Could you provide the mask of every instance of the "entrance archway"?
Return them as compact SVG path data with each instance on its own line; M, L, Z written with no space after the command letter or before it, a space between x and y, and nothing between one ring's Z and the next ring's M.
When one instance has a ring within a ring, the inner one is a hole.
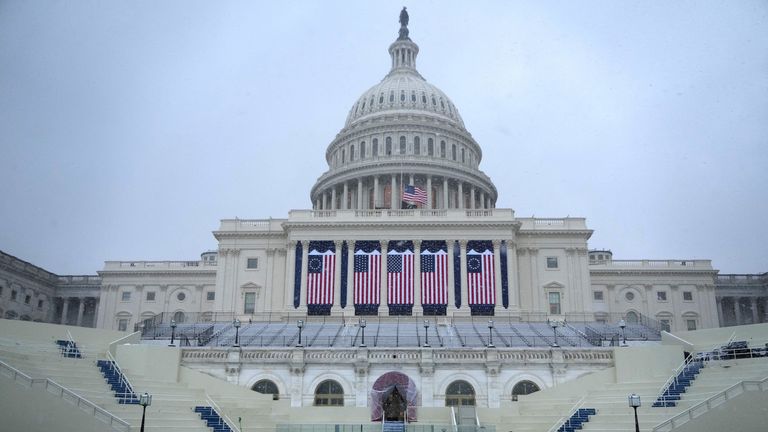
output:
M393 371L384 374L375 381L370 392L369 405L371 408L371 421L381 421L383 417L386 421L403 421L407 418L408 422L416 421L417 417L416 407L420 405L420 397L415 382L406 375L402 373Z

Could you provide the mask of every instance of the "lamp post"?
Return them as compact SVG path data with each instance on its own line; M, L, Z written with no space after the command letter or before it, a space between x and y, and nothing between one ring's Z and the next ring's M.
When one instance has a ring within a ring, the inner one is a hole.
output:
M235 341L233 347L239 347L239 329L241 325L241 324L240 320L236 318L233 322L233 326L234 326L236 330L236 334Z
M625 335L625 331L626 323L624 319L621 319L618 324L621 329L622 333L622 337L623 341L622 346L627 346L626 336Z
M641 399L639 395L633 393L628 396L628 403L630 407L634 409L635 429L636 432L640 432L637 413L637 408L641 406Z
M425 319L424 321L425 335L425 340L424 347L430 347L428 340L428 329L430 325L428 320Z
M559 347L558 343L557 342L557 329L560 325L561 324L557 321L553 320L549 321L548 319L550 325L553 329L554 343L553 341L552 347L555 348Z
M302 329L304 325L304 321L303 320L299 320L297 321L298 333L299 331L298 338L298 342L296 346L298 347L302 347Z
M139 399L139 403L143 408L142 418L141 423L140 432L144 432L145 418L146 411L146 407L151 405L152 400L152 396L145 392L144 394L140 395Z
M489 334L489 342L487 346L489 348L493 348L495 347L493 343L493 332L494 324L493 320L489 320L488 322Z
M362 333L362 338L361 342L360 347L366 347L365 340L365 329L367 324L365 319L360 319L359 322L359 326L361 327Z
M174 345L175 337L175 330L177 326L177 322L176 324L175 320L171 320L170 327L171 325L172 333L171 340L169 346L176 346Z

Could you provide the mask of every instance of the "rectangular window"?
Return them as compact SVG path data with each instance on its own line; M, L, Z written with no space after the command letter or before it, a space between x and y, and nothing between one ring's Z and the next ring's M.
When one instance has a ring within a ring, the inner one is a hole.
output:
M662 330L668 332L672 331L671 330L671 324L669 319L662 319L660 320L661 328Z
M30 295L26 295L24 301L25 304L30 304L31 300L31 296Z
M556 257L547 257L546 260L546 268L549 269L557 269L558 267L558 258Z
M39 300L37 305L38 309L42 309L43 307L44 302L43 300Z
M255 298L256 296L254 292L245 293L244 309L244 313L247 314L253 314L255 311Z
M156 292L152 291L150 291L146 293L146 301L155 301L156 296Z
M657 294L657 300L660 301L667 301L667 295L666 291L658 291Z
M123 291L121 294L121 300L124 301L130 301L131 299L131 292L129 291Z
M120 319L118 322L118 331L126 331L128 326L128 319Z
M693 301L693 293L690 291L684 291L683 294L683 300L686 301Z
M687 321L686 319L687 326L687 330L690 331L696 330L696 320L694 319L688 319Z
M258 267L258 258L248 258L247 261L247 269L257 269Z
M206 297L207 301L214 301L215 299L215 292L211 291L206 293Z
M16 301L17 297L17 293L18 294L16 290L12 290L11 293L11 299L12 301Z
M561 315L560 298L560 293L556 292L550 292L548 294L550 314L557 315Z
M604 299L603 292L601 291L593 291L593 297L594 301L603 301Z

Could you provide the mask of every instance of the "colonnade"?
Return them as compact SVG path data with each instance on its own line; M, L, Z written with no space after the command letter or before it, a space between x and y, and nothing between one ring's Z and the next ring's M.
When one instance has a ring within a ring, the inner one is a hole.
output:
M510 239L507 240L493 240L495 304L495 308L504 307L506 297L506 306L510 308L519 308L519 300L517 252L515 243ZM446 240L447 249L447 313L453 313L461 308L468 313L467 252L467 240ZM348 262L346 274L342 275L341 256L344 240L334 240L336 258L335 262L334 299L334 309L341 307L341 278L346 278L346 302L344 310L354 311L354 255L355 240L347 239L346 243ZM309 248L309 240L300 241L302 254L299 264L301 268L295 269L297 241L290 241L289 245L286 276L286 286L295 289L295 282L300 282L300 307L307 307L307 267ZM414 297L413 314L420 315L423 311L421 301L421 239L413 240L414 246ZM387 315L387 258L389 240L380 240L382 259L381 263L380 302L379 315ZM454 261L455 249L458 244L460 255L460 298L456 298ZM505 265L502 267L501 256L502 241L506 248ZM300 279L295 278L300 274Z
M96 313L99 297L89 297L81 296L79 297L57 297L55 301L57 305L56 309L56 313L52 321L60 324L82 326L85 322L88 327L95 327L96 323ZM75 317L73 312L76 306L77 312Z
M720 325L727 326L763 323L768 321L768 297L744 296L718 296L716 299Z
M417 186L427 192L427 203L423 207L427 209L443 209L447 208L468 209L487 209L494 208L495 204L489 191L470 183L445 177L427 176L411 174L392 174L363 177L353 180L341 182L327 189L316 197L314 204L314 210L380 209L399 209L401 205L399 197L404 184Z

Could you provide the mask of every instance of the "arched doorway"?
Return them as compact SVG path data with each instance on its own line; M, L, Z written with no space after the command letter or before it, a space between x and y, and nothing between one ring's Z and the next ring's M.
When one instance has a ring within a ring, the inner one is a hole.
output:
M540 390L539 386L531 381L525 380L519 382L513 387L512 394L512 400L517 401L519 395L526 395Z
M384 374L375 381L370 393L371 421L380 421L383 419L387 421L415 421L417 417L416 407L420 405L420 397L415 382L406 375L402 373L393 371Z
M268 394L273 396L273 400L279 400L279 391L277 385L273 381L266 379L262 379L254 384L251 389L256 392L263 394Z
M475 406L475 391L471 384L462 380L458 380L451 383L446 390L445 403L446 406Z
M628 311L625 315L626 322L629 324L636 324L640 322L639 317L637 313L633 311Z

